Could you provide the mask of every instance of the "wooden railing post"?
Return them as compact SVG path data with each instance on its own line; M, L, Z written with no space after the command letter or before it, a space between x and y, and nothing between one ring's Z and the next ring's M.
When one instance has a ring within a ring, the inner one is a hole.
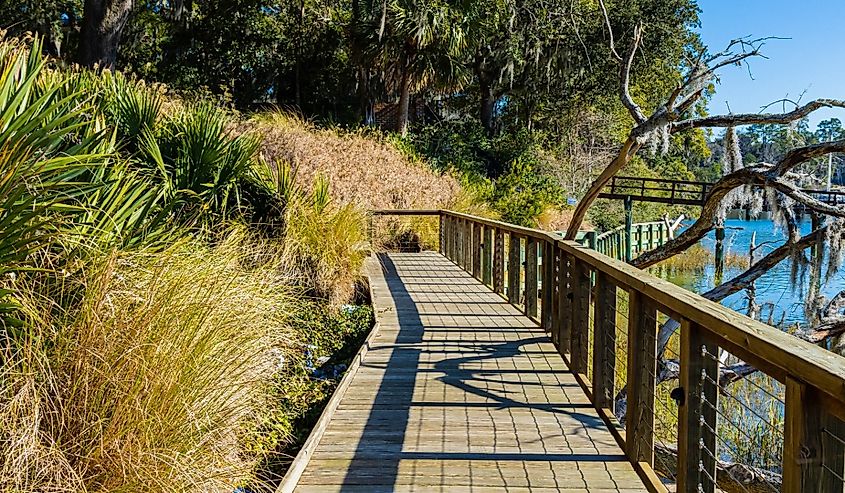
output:
M472 232L473 226L471 221L465 219L464 224L464 230L463 247L464 263L463 267L466 272L471 273L472 269Z
M572 297L571 306L572 310L571 321L570 364L571 370L575 373L586 375L588 370L589 358L589 313L591 290L590 270L587 264L581 261L573 259L571 270L571 279Z
M650 468L654 464L654 412L656 377L656 309L651 301L637 291L631 290L629 294L628 344L627 399L627 408L625 420L627 454L633 463L647 463Z
M830 493L843 491L842 471L843 467L843 454L841 438L835 435L836 431L841 431L841 425L834 424L837 419L829 415L822 406L819 390L788 375L786 380L784 441L783 458L783 492L788 493L809 492ZM831 433L831 427L836 438L825 441L827 446L822 445L825 433Z
M452 250L452 259L456 264L460 266L460 250L461 246L460 237L460 219L456 218L453 218L452 231L452 239L453 243Z
M438 244L438 251L445 256L446 254L446 221L446 217L441 214L439 217Z
M553 252L553 242L546 241L541 244L542 248L542 267L541 290L542 301L541 308L541 326L546 332L550 332L552 327L552 312L553 314L552 304L554 287Z
M505 236L503 230L500 228L496 228L495 233L495 240L493 258L493 288L496 293L500 294L504 294L504 240Z
M472 228L472 239L471 262L471 274L477 279L481 280L481 264L482 232L483 224L474 222L471 224Z
M493 231L491 227L487 226L484 227L482 248L482 281L485 285L492 286L492 275L493 267L492 269L493 246Z
M461 219L457 218L454 218L453 229L453 261L456 265L461 266Z
M525 314L536 319L537 315L538 271L538 253L537 240L530 236L526 238L525 257Z
M703 329L682 318L681 322L680 373L680 387L683 397L680 402L678 413L678 493L713 493L717 487L713 481L716 477L716 440L718 397L718 362L716 358L719 348L705 339Z
M446 221L446 229L445 233L446 243L446 250L445 254L447 259L451 260L455 257L452 249L454 246L454 236L455 238L454 230L455 220L450 216L442 216Z
M508 300L511 304L516 305L520 303L521 281L521 264L520 260L521 252L521 238L516 234L512 232L509 236L508 273Z
M467 229L468 223L466 219L461 219L458 223L458 257L461 261L457 263L462 269L467 270L467 260L470 256L466 254L469 247L469 236L467 233Z
M449 219L449 257L454 263L456 258L456 244L457 222L455 218L450 216Z
M559 347L559 342L558 338L560 333L561 316L560 311L559 294L561 287L561 278L559 269L560 263L559 259L562 252L558 247L556 243L550 243L551 249L551 260L550 264L551 280L550 284L551 288L549 299L551 315L550 337L555 347Z
M596 275L596 298L594 306L593 382L594 407L614 410L616 359L616 332L617 298L616 286L608 276L599 270Z
M462 252L462 220L458 218L455 218L454 229L453 233L454 239L453 261L460 267L462 264L461 254Z
M558 349L561 355L569 355L571 352L571 338L572 316L571 303L572 299L570 267L574 257L562 251L559 257L559 270L558 309L560 315L559 332L557 339Z

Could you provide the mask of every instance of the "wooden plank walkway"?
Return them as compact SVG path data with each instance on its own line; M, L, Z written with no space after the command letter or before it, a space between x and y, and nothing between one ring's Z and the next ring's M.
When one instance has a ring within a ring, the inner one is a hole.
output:
M448 491L453 492L485 491L646 492L633 468L542 330L531 320L437 252L414 254L384 254L379 257L382 268L371 274L371 287L378 320L378 330L302 473L295 491L312 492Z

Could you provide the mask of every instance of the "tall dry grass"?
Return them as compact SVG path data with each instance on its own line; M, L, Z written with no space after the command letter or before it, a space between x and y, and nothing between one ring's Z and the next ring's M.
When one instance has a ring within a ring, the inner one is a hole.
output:
M20 299L27 331L2 330L0 341L0 491L19 491L230 492L250 479L260 457L246 446L264 419L268 390L278 366L278 351L295 337L288 319L297 306L275 248L249 239L244 232L234 230L211 249L198 242L182 242L162 252L112 253L92 262L77 278L67 279L63 295L80 297L72 308L61 308L61 302L36 295L45 289L25 279L18 280L20 292L31 293Z
M715 253L699 244L697 244L684 251L657 264L655 268L673 269L683 271L697 271L705 269L707 266L715 264ZM749 265L748 257L743 256L733 252L726 252L724 260L726 268L748 269Z
M284 252L289 270L296 276L298 285L306 287L313 296L326 299L333 305L348 303L354 297L356 284L361 276L361 270L368 251L364 214L350 204L338 205L330 203L321 206L309 201L298 200L290 203L286 210L286 227L284 241Z
M303 186L311 187L320 173L331 181L333 198L341 204L356 204L361 210L404 208L440 208L455 201L460 190L458 182L452 177L435 173L423 163L411 161L380 136L372 132L331 129L319 129L299 118L280 112L272 112L259 115L237 127L240 132L251 130L263 136L259 152L268 162L289 163L295 171L297 181Z

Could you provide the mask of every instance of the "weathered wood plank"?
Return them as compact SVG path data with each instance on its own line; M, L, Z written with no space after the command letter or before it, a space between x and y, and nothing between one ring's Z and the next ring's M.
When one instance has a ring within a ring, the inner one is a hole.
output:
M541 306L541 326L548 334L551 330L552 322L552 316L553 266L553 242L546 242L540 244L542 251L541 282L540 286Z
M481 279L482 241L482 230L484 226L478 223L473 222L470 225L472 241L471 246L471 263L470 261L472 276L479 280Z
M559 302L560 296L559 292L561 279L559 270L560 264L560 251L555 245L552 250L550 272L551 270L551 291L550 296L551 312L551 327L549 332L553 344L557 347L559 344L560 327L561 321L560 304Z
M678 456L678 493L712 493L716 491L716 485L713 480L716 476L716 425L718 402L718 388L714 382L718 382L718 361L713 355L718 355L718 347L705 339L703 330L687 320L681 320L680 384L684 397L679 407Z
M657 358L656 350L657 313L653 302L636 291L632 291L629 296L628 330L627 409L625 424L627 453L631 462L641 462L654 466L654 415Z
M606 274L599 272L596 276L596 299L594 305L594 330L593 363L593 395L596 407L614 410L615 395L616 351L616 331L617 297L616 287Z
M482 280L485 285L492 286L492 276L493 268L492 264L493 250L493 232L491 227L485 227L483 232L482 249Z
M571 332L572 318L571 305L570 266L569 262L572 257L561 250L559 257L560 285L558 295L558 310L561 317L557 344L560 354L567 358L571 351Z
M512 233L509 235L508 274L508 301L512 304L517 306L520 302L520 298L522 287L522 268L520 260L521 250L521 239L519 235Z
M824 411L818 390L795 378L790 377L786 380L783 464L783 480L782 491L789 493L812 491L822 493L842 493L844 485L841 476L843 462L841 436L836 435L842 431L836 421Z
M584 262L575 262L571 269L572 276L571 281L573 296L571 305L572 311L571 345L570 349L571 353L570 362L572 371L586 376L588 371L589 357L589 311L591 295L590 270Z

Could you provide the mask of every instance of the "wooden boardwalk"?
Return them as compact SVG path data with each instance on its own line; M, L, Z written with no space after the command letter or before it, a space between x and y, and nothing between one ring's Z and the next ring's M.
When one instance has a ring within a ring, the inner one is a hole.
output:
M488 491L638 492L646 490L632 466L543 331L535 323L440 254L429 252L416 254L386 254L379 257L382 269L372 269L371 284L378 325L367 352L351 379L300 476L295 492L447 491L451 492Z

